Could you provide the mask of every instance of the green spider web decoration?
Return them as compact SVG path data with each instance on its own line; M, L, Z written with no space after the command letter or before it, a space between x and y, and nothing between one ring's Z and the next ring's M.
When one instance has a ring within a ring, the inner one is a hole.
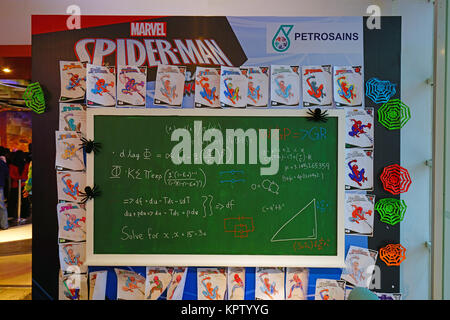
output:
M389 130L393 130L400 129L408 122L411 117L410 108L406 105L399 99L392 99L382 105L378 110L378 121Z
M394 225L402 221L405 215L407 207L405 201L392 198L385 198L377 202L375 206L375 210L380 214L380 220L391 225Z
M35 82L28 85L23 95L23 98L25 102L25 105L31 109L35 112L39 114L43 113L45 110L46 105L45 104L45 100L44 93L39 83Z

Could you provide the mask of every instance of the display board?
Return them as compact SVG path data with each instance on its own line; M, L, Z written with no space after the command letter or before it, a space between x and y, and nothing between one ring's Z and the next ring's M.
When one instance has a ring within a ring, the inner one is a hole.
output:
M338 267L344 264L343 198L344 194L342 161L344 146L344 110L332 110L327 122L313 122L306 111L277 110L270 113L256 110L120 110L90 109L88 113L88 138L102 144L99 152L89 154L87 160L88 184L98 186L102 194L88 203L87 264L92 265L160 265L177 266L197 264L211 266L319 266Z
M158 118L170 123L174 118L177 125L187 124L187 119L226 118L223 113L230 110L195 109L195 73L198 67L268 67L272 70L274 65L328 68L362 66L359 95L363 105L356 108L373 107L373 153L365 172L372 182L372 188L345 190L346 194L368 192L378 200L393 196L385 191L378 177L385 166L400 162L400 131L387 130L376 119L377 110L382 106L364 95L362 85L375 78L395 83L396 92L392 98L400 98L401 17L381 17L382 29L370 29L366 26L367 18L359 17L152 17L91 16L83 17L83 28L74 30L66 30L66 16L33 16L33 81L39 81L48 100L46 113L33 115L34 173L33 256L33 296L40 298L58 297L58 273L67 267L62 261L65 252L58 240L60 227L53 211L64 201L57 193L57 176L68 174L55 167L55 131L64 130L58 98L62 92L60 61L86 61L94 65L113 66L128 64L147 67L145 109L132 110L115 107L88 108L89 119L114 118L113 114L120 116L126 125L128 117ZM220 171L236 172L203 163L189 166L201 167L207 177L214 171L216 185L213 189L209 178L203 188L171 187L171 195L186 194L200 215L205 213L203 203L215 205L211 221L218 221L231 206L239 221L229 233L222 217L220 238L213 237L195 250L183 251L187 271L185 284L180 296L185 299L196 299L200 266L219 265L217 254L201 252L218 244L224 249L229 241L246 242L258 232L273 228L265 237L272 246L284 245L281 241L270 241L281 235L280 227L309 204L306 193L289 188L279 194L294 211L287 211L276 205L264 209L268 217L280 218L277 225L264 224L264 230L255 219L253 227L241 217L255 217L246 212L237 212L239 205L244 211L254 206L263 211L262 203L271 201L272 194L265 191L262 181L274 176L257 176L261 181L250 182L249 193L237 193L237 199L228 199L229 191L238 188L242 182L220 182ZM338 281L347 276L342 268L329 268L341 254L339 243L345 243L345 256L349 256L350 246L376 251L387 244L399 242L400 225L390 226L382 222L374 213L370 232L345 235L345 241L337 240L337 257L332 249L307 248L300 240L293 240L290 247L274 254L253 253L249 248L237 246L231 254L220 252L221 266L237 265L245 268L245 299L256 299L259 279L257 267L275 265L264 260L268 257L278 266L305 265L318 268L309 268L307 298L311 299L325 279ZM90 172L88 185L98 184L103 194L87 203L89 213L94 211L95 204L109 207L108 200L116 205L112 208L119 213L118 226L124 221L123 210L142 211L137 204L124 204L126 194L132 185L142 185L141 181L130 182L128 176L112 190L93 174L103 172L105 181L119 169L106 159L114 159L111 152L119 152L117 166L129 166L136 163L144 164L144 150L139 150L140 160L135 160L130 156L139 152L133 150L128 159L119 157L132 147L117 145L123 140L130 146L148 141L156 150L150 150L157 164L166 165L168 169L150 168L159 173L177 167L168 159L156 158L172 149L178 143L168 138L176 126L164 126L161 132L152 129L163 125L157 121L145 127L137 139L130 136L138 127L132 125L122 130L118 124L104 126L105 137L98 140L103 145L100 153L87 155L86 171ZM143 252L120 253L117 238L111 238L97 248L104 251L109 246L117 252L94 253L93 239L95 222L89 214L86 218L88 235L85 242L77 244L83 265L83 274L107 270L106 296L109 300L119 298L119 282L113 266L128 268L146 277L146 266L162 266L179 265L181 256L174 250L169 254L174 260L154 260L149 258L168 258L159 252ZM187 67L181 109L162 109L155 103L157 68L161 62ZM306 114L305 102L311 82L301 77L298 106L268 106L258 110L236 109L228 116L238 117L232 128L237 129L241 118L276 119L279 112L295 112L295 118L300 124L323 126L330 132L337 105L335 100L328 111L331 117L327 123L311 123L303 119ZM399 267L387 266L380 258L364 265L364 271L375 269L371 288L378 293L399 293ZM291 116L283 113L286 123L276 124L269 128L280 127L280 145L315 136L315 131L295 138L297 125L290 125ZM196 216L183 217L178 203L174 208L165 204L165 210L177 210L179 215L173 219L173 226L189 227ZM163 26L164 35L136 34L136 21L143 27L154 25ZM258 159L256 165L242 165L249 179L260 174L261 166ZM131 221L140 228L144 217L129 219L128 229L118 237L137 237L131 231ZM317 215L327 208L326 199L314 196ZM161 196L170 187L164 182L152 181ZM98 210L102 216L101 223L113 223L114 218L105 210ZM344 180L349 179L349 161L334 160L345 168ZM303 184L294 180L283 181L279 187ZM138 249L137 240L128 240L127 249ZM351 188L355 187L361 175L352 175ZM337 190L348 183L337 179ZM280 164L280 177L289 175ZM99 235L112 237L105 228ZM108 151L108 142L114 142L116 146ZM332 149L323 157L328 162ZM283 259L295 257L295 264ZM138 181L136 170L129 173ZM258 239L254 245L265 249ZM349 127L343 134L355 133ZM88 137L98 139L91 130ZM328 182L323 184L328 191L331 187ZM178 178L169 182L179 184ZM115 198L111 195L115 192L120 194ZM141 178L147 173L140 171ZM84 260L86 250L88 261Z

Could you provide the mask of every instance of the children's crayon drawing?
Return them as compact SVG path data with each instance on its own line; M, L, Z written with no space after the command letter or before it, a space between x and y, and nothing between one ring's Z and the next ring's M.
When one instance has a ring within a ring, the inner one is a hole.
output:
M100 66L89 64L87 64L86 75L87 79L86 88L86 105L89 107L108 107L115 106L116 102L116 78L115 67Z
M267 107L269 98L269 67L247 67L248 80L247 101L247 107Z
M345 166L346 166L345 171L346 190L364 190L369 191L373 190L373 150L359 149L346 149Z
M194 107L201 107L220 108L220 102L219 98L220 92L220 69L216 68L212 68L196 67L195 86L195 96Z
M186 75L186 67L159 64L158 66L155 85L154 104L159 105L171 107L181 107L184 91L184 86Z
M60 168L72 170L84 170L85 166L83 158L83 149L80 148L81 140L81 134L73 131L55 131L56 143L56 158L55 165Z
M342 107L347 106L354 106L352 107L362 106L364 88L363 87L363 83L362 66L334 66L333 78L334 94L334 99L336 106Z
M303 100L303 107L321 106L325 106L324 107L332 105L332 74L331 65L325 65L321 66L302 66L302 78Z
M79 300L88 300L88 286L87 284L88 280L86 274L65 274L60 269L59 276L59 281L58 300L66 300L70 301Z
M172 275L166 267L146 267L146 272L145 295L145 300L157 300L161 295L166 290L172 279Z
M271 65L271 106L298 106L300 98L299 99L300 93L300 83L299 66L277 65Z
M255 281L255 300L285 300L285 268L260 268L256 268Z
M375 196L373 195L350 193L346 193L345 208L345 230L346 234L367 236L372 237L373 235L374 211Z
M315 296L315 300L345 300L345 281L340 280L328 279L317 279L316 281Z
M85 99L86 85L86 71L85 64L77 61L60 61L60 82L61 86L60 95L60 102L81 101Z
M82 133L84 136L86 133L86 108L83 104L67 103L60 103L59 131L74 131Z
M358 109L348 109L346 113L346 146L350 147L369 148L374 148L374 123L373 108L366 108L362 109L360 108Z
M309 273L309 268L302 268L286 268L286 300L307 300L308 283Z
M117 107L145 107L146 101L146 90L147 72L147 68L144 66L139 67L135 66L118 66L117 73Z
M83 197L81 194L83 192L86 185L86 173L83 171L62 171L56 170L57 182L57 190L58 200L77 202L81 202Z
M60 240L71 241L82 241L86 240L86 214L85 209L81 208L81 205L77 203L67 202L62 202L57 204L58 227L59 225L58 235Z
M228 269L227 282L227 286L228 300L244 300L245 294L245 267L229 267Z
M183 267L178 267L174 268L168 268L168 272L172 276L170 284L168 285L167 292L167 300L182 300L184 289L185 282L186 280L187 268Z
M402 294L400 293L385 293L373 292L378 296L379 300L402 300Z
M228 67L222 66L220 73L220 105L223 107L228 107L245 108L247 105L247 101L246 96L248 88L247 70L236 67Z
M129 270L114 268L117 278L117 300L144 300L145 290L145 277L136 272Z
M227 286L226 275L226 268L197 268L197 280L198 296L198 300L224 300Z
M344 268L342 272L341 279L346 281L350 284L357 287L362 287L369 288L372 280L372 276L378 253L378 252L370 249L354 246L350 246L345 261L346 268Z
M87 266L85 265L86 249L85 242L79 242L81 243L73 242L68 243L59 244L59 257L61 269L64 273L87 273Z

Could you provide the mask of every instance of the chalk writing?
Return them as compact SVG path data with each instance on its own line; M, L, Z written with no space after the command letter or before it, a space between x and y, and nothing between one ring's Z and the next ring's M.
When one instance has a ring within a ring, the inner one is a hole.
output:
M325 240L322 238L319 239L306 241L297 241L293 242L293 247L294 251L297 251L306 249L311 250L313 249L322 250L326 247L328 247L330 243L330 239Z

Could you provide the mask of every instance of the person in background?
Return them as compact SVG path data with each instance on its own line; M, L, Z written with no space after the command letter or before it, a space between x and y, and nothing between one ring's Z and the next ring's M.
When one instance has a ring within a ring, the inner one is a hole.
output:
M7 208L5 203L4 192L4 187L6 184L8 180L9 176L9 170L8 166L6 162L5 154L6 150L2 147L0 147L0 230L4 230L8 229L8 213Z
M23 198L26 198L28 203L29 209L29 216L31 219L32 213L32 168L32 161L30 161L29 165L28 174L28 178L25 183L25 185L23 191Z
M8 199L8 208L9 214L17 219L18 187L19 187L18 180L21 179L21 187L23 188L28 177L28 173L29 163L27 160L26 154L23 151L19 150L14 153L12 157L12 161L9 167L11 183L10 195ZM21 207L21 219L27 219L29 213L28 207L29 207L27 199L22 198Z

